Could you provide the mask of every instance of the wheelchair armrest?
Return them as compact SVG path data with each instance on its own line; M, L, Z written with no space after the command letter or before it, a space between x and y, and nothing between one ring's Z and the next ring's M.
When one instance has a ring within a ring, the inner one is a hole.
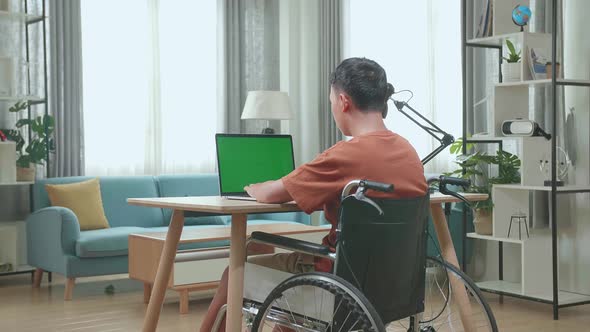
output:
M328 246L282 236L258 231L251 233L251 240L255 242L266 244L288 250L306 253L315 256L329 257L332 252Z

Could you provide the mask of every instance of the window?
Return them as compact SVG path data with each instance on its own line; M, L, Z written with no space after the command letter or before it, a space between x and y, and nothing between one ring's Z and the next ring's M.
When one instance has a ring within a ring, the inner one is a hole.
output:
M409 104L444 130L457 138L461 136L461 111L462 107L461 80L461 60L460 1L415 0L417 1L349 0L349 29L347 57L356 56L373 59L383 66L387 73L389 82L393 84L397 91L407 89L413 92L414 96ZM424 131L411 122L396 110L391 102L386 125L393 131L407 138L414 146L422 158L439 145ZM449 169L451 157L445 151L427 165L430 171L443 171ZM406 93L393 95L396 100L407 100L410 95Z
M217 59L217 5L215 1L102 0L82 2L82 30L84 91L85 155L86 173L90 175L158 174L162 173L214 171L215 161L214 137L217 121Z

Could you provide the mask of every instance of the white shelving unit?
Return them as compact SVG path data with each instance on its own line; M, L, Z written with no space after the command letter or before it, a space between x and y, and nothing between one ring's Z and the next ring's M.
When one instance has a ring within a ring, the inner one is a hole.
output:
M590 303L590 294L580 294L570 285L561 288L559 281L560 266L558 249L558 229L571 226L575 221L568 195L590 192L590 184L574 184L552 187L544 185L544 181L560 177L551 166L560 165L559 144L559 127L557 98L545 106L546 116L551 116L550 125L543 129L552 135L551 141L541 137L503 137L501 130L502 121L520 118L529 119L530 104L536 92L543 91L557 97L557 88L568 86L590 87L590 79L566 79L560 71L566 66L555 68L558 61L569 61L557 59L558 47L556 34L538 33L529 32L527 25L522 32L514 31L519 28L511 22L511 12L518 5L529 6L530 0L492 0L494 36L469 39L469 21L474 13L467 13L467 0L462 1L463 10L463 67L464 95L463 132L464 148L471 143L497 144L500 149L512 144L521 161L521 184L493 185L492 196L494 202L492 235L483 235L472 233L466 234L466 238L497 243L499 264L498 274L476 283L482 290L552 304L554 319L558 319L559 308ZM487 128L476 128L489 134L469 138L468 111L475 102L469 99L469 69L467 62L471 48L497 49L500 64L507 51L505 46L509 39L521 53L521 80L516 82L502 82L499 72L500 82L494 84L491 108L487 109ZM553 78L534 79L529 67L529 54L532 47L546 50L555 71ZM529 226L530 238L522 229L522 238L517 237L519 224L513 223L510 236L508 232L511 216L516 214L525 214ZM563 12L563 8L551 12L551 24L547 31L559 31L557 17ZM550 8L558 8L564 3L553 0Z
M48 114L47 93L47 73L46 4L45 0L5 0L0 2L0 58L0 104L0 111L4 112L15 103L21 101L29 101L29 106L27 111L29 118ZM33 272L34 268L26 264L26 239L25 224L23 220L13 221L22 218L21 214L27 211L19 211L18 215L9 214L0 216L0 262L11 264L14 270L0 273L0 276ZM0 190L11 198L21 196L14 193L23 193L27 188L31 197L33 182L0 182ZM2 123L2 129L14 128L13 124ZM20 203L17 198L10 202ZM26 140L28 135L23 131L23 135Z

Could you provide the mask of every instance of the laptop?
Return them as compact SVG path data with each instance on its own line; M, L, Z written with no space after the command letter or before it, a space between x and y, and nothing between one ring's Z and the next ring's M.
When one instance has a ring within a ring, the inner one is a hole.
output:
M234 134L216 134L216 145L219 176L220 195L228 199L247 200L255 201L255 198L249 196L243 188L248 185L273 180L277 180L288 174L294 170L294 161L292 139L291 135L256 135Z

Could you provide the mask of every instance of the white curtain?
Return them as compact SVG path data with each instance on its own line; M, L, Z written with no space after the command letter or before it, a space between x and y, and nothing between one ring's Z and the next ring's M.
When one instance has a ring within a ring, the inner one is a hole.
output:
M345 16L345 57L357 56L373 59L383 66L386 71L389 82L398 90L408 89L414 93L414 98L408 103L423 115L456 138L461 137L462 96L461 91L461 66L460 1L420 0L411 1L395 0L349 0L348 11ZM391 102L386 123L389 128L408 139L416 149L421 157L426 156L440 144L396 110ZM442 172L453 168L452 159L447 149L427 164L426 170L432 172ZM408 100L409 94L401 93L393 96L398 100Z
M280 4L280 89L289 93L294 113L293 119L282 122L282 131L293 136L294 151L296 164L299 165L313 160L320 152L320 112L331 112L324 109L320 110L321 101L329 102L320 98L320 92L321 88L318 77L320 73L320 44L320 3L315 0L282 0Z
M217 129L217 1L102 0L98 1L82 1L82 38L84 89L85 147L86 175L123 175L204 172L214 171L215 165L214 135Z

